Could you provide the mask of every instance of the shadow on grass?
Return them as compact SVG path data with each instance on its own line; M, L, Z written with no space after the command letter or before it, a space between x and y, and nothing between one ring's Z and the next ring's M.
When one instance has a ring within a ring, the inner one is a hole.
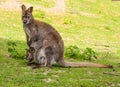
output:
M6 39L0 38L0 50L1 48L0 56L8 57L12 57L16 59L21 59L23 59L19 57L23 57L24 54L25 56L26 50L24 50L28 47L27 46L25 41L21 41L9 39ZM17 55L15 57L12 55ZM17 57L18 57L19 58L17 58ZM25 58L25 57L24 56L24 58Z
M6 39L0 38L0 50L1 48L0 52L1 50L0 55L1 56L4 58L8 57L6 58L12 58L17 60L22 59L23 60L24 59L25 61L26 50L24 49L28 48L26 42L24 41L20 41L16 40ZM114 64L118 64L119 62L119 56L117 56L109 52L100 52L98 58L100 58L94 61L96 62L106 64L112 64L110 63ZM15 45L13 48L11 45L7 45L10 43L15 43ZM62 69L62 67L56 64L54 64L53 67L61 67ZM8 53L8 48L12 48L13 50L14 51L9 51ZM80 62L79 59L76 59L76 60ZM67 58L68 62L70 59Z

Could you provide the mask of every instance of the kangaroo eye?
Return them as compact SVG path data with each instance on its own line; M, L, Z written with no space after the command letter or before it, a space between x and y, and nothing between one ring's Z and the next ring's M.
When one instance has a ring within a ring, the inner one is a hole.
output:
M28 15L27 18L30 18L30 15Z
M25 18L24 14L22 17Z

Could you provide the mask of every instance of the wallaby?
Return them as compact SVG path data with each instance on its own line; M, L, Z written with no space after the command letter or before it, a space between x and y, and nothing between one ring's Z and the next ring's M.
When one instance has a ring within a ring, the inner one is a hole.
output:
M29 64L30 63L36 62L36 63L41 65L44 66L42 65L49 67L51 67L52 63L52 61L50 61L54 58L50 57L53 55L53 50L52 50L50 45L51 41L49 42L47 39L46 41L47 37L44 41L38 40L39 41L34 41L34 38L31 38L30 42L31 41L28 51L27 49L26 58Z
M41 68L46 67L50 68L51 67L47 66L47 62L48 63L45 55L43 55L44 53L41 55L41 54L37 57L41 57L39 59L39 64L33 61L35 60L33 59L34 57L33 58L35 51L35 49L31 47L29 49L25 49L27 50L26 55L27 65L32 66L33 66L32 69ZM41 53L42 53L42 52L41 51Z
M33 57L34 59L35 49L31 47L28 49L27 50L26 55L26 59L29 65L34 64L35 63ZM38 56L39 57L39 61L38 59L37 61L40 67L41 66L47 66L47 60L45 54L44 55L42 48L41 51L39 49L40 52Z
M29 45L30 38L35 36L36 35L39 41L39 38L42 38L42 41L47 40L48 40L48 43L45 44L48 45L50 49L48 52L48 53L52 51L53 52L50 56L46 57L47 59L50 63L52 66L52 62L55 61L61 66L66 67L92 67L107 68L111 68L114 66L108 65L100 64L85 62L68 62L64 61L64 44L62 39L60 35L52 26L48 24L34 19L32 14L33 8L34 7L31 7L27 9L26 9L25 5L22 5L22 16L23 24L27 39L27 44ZM40 49L38 50L37 55L41 54L40 53L40 51L38 51L42 49ZM46 51L46 49L45 49L43 53L47 52ZM37 57L33 57L34 60ZM38 61L35 62L39 63L39 59ZM40 43L36 44L39 45L39 44ZM42 48L44 48L43 46Z

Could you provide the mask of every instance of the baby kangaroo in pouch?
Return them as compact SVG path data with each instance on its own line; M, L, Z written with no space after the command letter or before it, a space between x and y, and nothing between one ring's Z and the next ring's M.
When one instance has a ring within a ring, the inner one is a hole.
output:
M35 19L34 18L32 14L33 10L33 7L29 7L27 10L25 5L23 5L21 6L22 10L22 17L23 27L26 35L27 43L30 49L29 48L30 52L29 50L26 55L29 55L27 59L31 62L32 61L33 61L38 64L40 64L46 66L52 66L53 62L55 62L59 64L60 66L65 67L90 67L107 68L111 68L114 66L104 64L100 64L88 62L68 62L64 60L64 43L61 36L56 30L55 28L54 28L50 25L44 22L39 21ZM35 50L33 52L30 47L31 47Z
M40 64L40 67L43 66L51 67L52 63L51 65L52 61L49 61L53 59L50 59L50 56L52 56L53 52L50 46L45 44L49 42L46 40L43 41L43 45L41 41L42 40L37 40L39 41L33 42L31 43L30 47L27 51L26 56L26 58L29 64L30 63L36 62L34 63L39 64L38 67ZM39 45L37 44L40 43Z
M26 53L26 59L28 63L28 65L33 65L34 63L35 67L32 68L42 68L42 67L46 67L47 66L47 60L46 57L43 52L43 54L41 54L38 56L40 58L37 60L37 63L33 61L35 61L33 58L34 58L35 55L35 49L31 47L29 49L28 48ZM42 51L42 50L41 51ZM41 53L42 53L42 52Z

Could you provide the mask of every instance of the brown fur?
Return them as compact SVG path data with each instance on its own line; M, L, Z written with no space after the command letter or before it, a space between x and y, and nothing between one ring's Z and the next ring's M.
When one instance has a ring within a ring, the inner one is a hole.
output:
M22 17L24 29L26 34L27 40L28 45L30 46L30 44L38 41L41 40L40 42L36 44L37 49L35 48L37 51L35 54L33 59L36 59L36 57L39 61L38 55L40 54L40 50L43 48L46 50L44 51L46 55L47 60L47 62L48 60L50 67L55 60L60 66L67 67L91 67L108 68L112 68L112 66L110 65L98 64L94 63L82 62L68 62L64 61L64 44L62 39L60 35L52 26L48 24L34 19L32 15L33 7L31 7L26 10L26 8L23 4L22 7L22 16L24 17ZM41 44L41 49L38 49L38 48ZM45 44L44 46L43 43L44 42L47 41ZM38 63L37 60L36 62ZM30 40L31 38L31 42Z

